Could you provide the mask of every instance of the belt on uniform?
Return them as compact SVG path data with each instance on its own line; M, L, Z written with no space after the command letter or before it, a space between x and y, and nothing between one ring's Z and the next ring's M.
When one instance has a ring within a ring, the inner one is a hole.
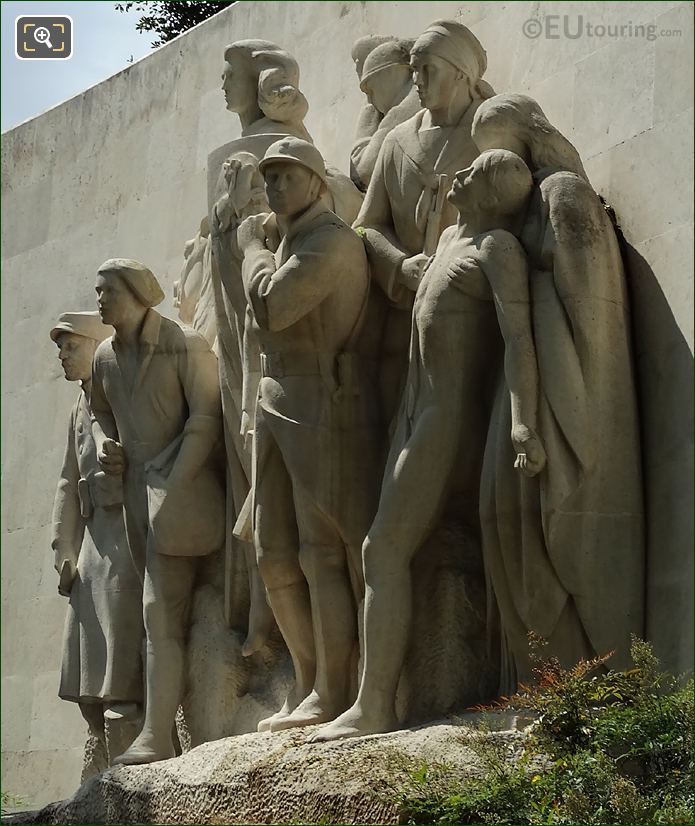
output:
M360 394L358 377L359 367L359 355L352 352L335 353L331 352L321 352L277 353L261 353L261 373L263 377L280 378L294 376L315 376L320 377L325 387L335 398L347 394L355 396Z
M262 377L282 378L288 376L298 376L323 375L322 364L333 364L335 360L335 354L321 354L314 352L301 352L288 354L286 353L273 352L260 354Z

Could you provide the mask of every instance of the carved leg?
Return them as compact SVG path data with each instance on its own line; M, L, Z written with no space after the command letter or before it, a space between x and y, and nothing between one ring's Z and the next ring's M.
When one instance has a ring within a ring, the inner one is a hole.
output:
M345 547L302 544L300 560L311 594L311 607L316 649L316 678L312 692L290 715L271 723L271 731L326 722L333 719L348 706L357 634L357 612L347 565Z
M113 762L114 757L123 753L132 745L142 726L142 708L135 703L114 703L105 708L104 714L107 751L109 756L109 764Z
M291 483L279 449L259 416L256 431L256 472L254 518L254 537L259 571L267 591L268 601L291 656L295 673L295 686L277 713L259 722L258 731L268 731L273 724L289 715L310 692L314 683L316 664L309 592L307 584L299 564L298 551L299 544Z
M248 633L242 648L242 655L246 657L260 650L266 644L275 624L273 613L266 595L266 589L258 568L255 550L252 544L244 542L244 549L249 579L250 601Z
M358 697L353 706L309 738L313 742L318 742L390 731L399 727L395 712L395 695L409 637L412 599L409 559L399 553L399 548L368 540L364 544L366 591L364 607L364 668Z
M114 760L114 764L142 764L175 757L172 729L184 686L185 637L187 629L191 594L193 589L197 559L185 557L169 557L159 554L148 546L147 564L143 594L143 609L145 629L147 634L146 693L145 719L142 730L128 750Z
M457 418L450 418L448 410L432 407L423 412L412 434L400 451L392 453L388 464L377 515L363 546L363 561L366 592L364 606L364 668L357 700L345 713L310 737L312 742L391 731L398 727L395 711L395 696L409 639L412 608L411 558L428 534L441 507L447 487L449 473L455 454L452 424ZM435 469L428 476L428 468Z

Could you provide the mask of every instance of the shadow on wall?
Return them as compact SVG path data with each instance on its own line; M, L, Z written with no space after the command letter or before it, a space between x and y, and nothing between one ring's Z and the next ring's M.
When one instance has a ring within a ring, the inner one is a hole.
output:
M647 523L646 634L663 666L676 674L693 668L693 577L692 558L693 536L692 510L693 448L693 400L692 391L693 357L656 277L648 262L618 232L626 265L631 301L634 349L640 406Z

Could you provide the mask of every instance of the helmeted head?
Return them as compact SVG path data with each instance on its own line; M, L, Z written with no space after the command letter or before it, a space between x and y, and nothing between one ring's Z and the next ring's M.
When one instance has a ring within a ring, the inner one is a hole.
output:
M490 213L502 217L516 216L524 208L533 188L533 178L529 169L522 159L514 153L503 149L495 149L483 153L475 159L469 167L456 173L451 189L446 198L462 213L481 212Z
M479 41L466 26L449 20L436 20L416 40L411 51L411 67L413 71L413 79L423 106L432 110L446 107L462 87L466 88L471 99L487 98L494 94L493 90L482 78L487 66L486 53Z
M414 43L413 39L392 39L378 46L371 51L365 60L361 78L360 87L374 107L383 114L387 113L394 103L406 84L411 84L410 51Z
M227 46L224 53L225 65L222 77L222 86L228 110L239 113L251 111L256 106L259 120L263 116L280 123L301 125L308 110L308 103L299 89L299 67L295 59L286 51L270 41L258 40L241 40Z
M59 357L67 381L89 381L91 374L91 368L94 352L98 343L113 334L113 328L102 323L98 312L67 312L60 315L56 323L50 331L50 337L58 345Z
M134 315L142 315L142 309L156 306L165 298L164 294L155 276L146 266L132 259L117 258L106 261L98 268L95 288L97 295L97 306L103 322L116 327Z
M259 165L260 171L264 177L266 194L271 209L278 215L292 217L304 211L320 197L327 187L327 178L325 164L321 154L312 143L295 137L286 137L276 142L269 147Z
M475 144L481 152L494 148L507 149L526 159L534 172L542 168L553 167L573 172L586 180L586 175L578 153L568 140L551 124L537 102L528 96L517 94L501 94L484 101L477 110L473 120L471 134Z

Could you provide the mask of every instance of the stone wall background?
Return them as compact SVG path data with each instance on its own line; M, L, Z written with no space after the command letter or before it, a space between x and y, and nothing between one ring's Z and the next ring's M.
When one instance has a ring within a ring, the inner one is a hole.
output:
M363 102L349 54L354 39L368 33L417 34L436 17L452 17L471 27L489 53L487 78L498 92L512 90L536 97L552 122L577 146L595 188L613 205L627 242L643 419L650 519L650 627L658 651L669 662L685 668L692 656L691 583L692 444L693 250L692 132L693 6L686 2L509 2L248 2L244 0L116 75L4 135L2 226L2 475L2 762L3 790L21 797L32 807L72 794L79 781L85 730L76 707L57 698L65 601L58 597L49 543L51 504L75 388L64 381L47 331L60 311L93 308L93 274L105 258L131 256L151 266L169 295L161 310L174 318L170 291L181 267L184 241L193 236L206 207L206 161L209 151L239 135L237 118L225 110L220 85L224 45L240 38L258 37L278 42L296 56L302 71L301 86L310 106L306 124L327 160L346 172L357 112ZM573 34L580 18L593 25L654 25L657 37L617 36L567 38L562 36L563 14ZM524 37L522 24L531 17L559 27L559 38Z

